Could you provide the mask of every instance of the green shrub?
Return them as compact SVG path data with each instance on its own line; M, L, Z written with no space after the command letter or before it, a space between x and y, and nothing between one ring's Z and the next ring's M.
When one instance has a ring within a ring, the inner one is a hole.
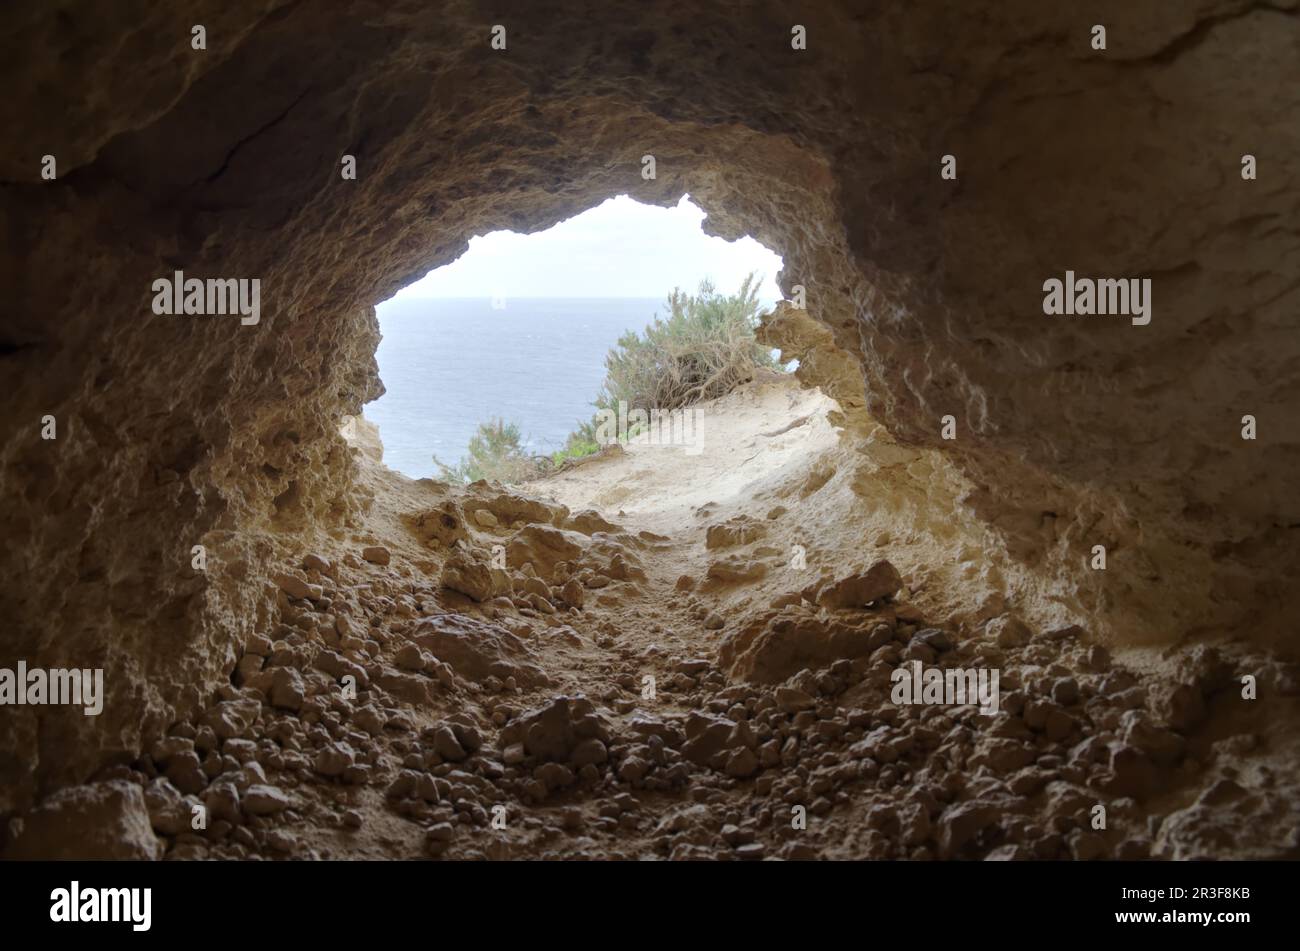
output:
M709 280L702 281L695 296L676 289L667 297L667 317L657 318L640 333L633 331L624 334L606 357L606 378L594 403L598 414L571 433L566 449L601 445L600 410L618 414L620 401L629 413L634 409L672 411L702 401L721 397L753 378L758 368L779 368L771 350L758 343L755 336L759 309L757 294L760 281L751 272L734 295L720 294Z
M443 479L450 482L466 483L484 479L506 483L516 483L535 477L543 466L537 456L530 454L524 449L518 425L498 419L480 423L469 443L467 455L456 465L450 467L433 457Z
M721 295L707 279L693 296L675 288L667 299L667 317L655 317L642 333L626 332L606 357L606 378L594 404L598 412L590 421L578 423L562 448L545 457L525 451L518 425L497 419L481 424L470 442L468 454L452 467L433 457L445 481L472 482L481 478L510 484L535 479L568 460L584 458L601 450L603 431L599 411L618 413L620 401L629 413L634 409L674 411L698 402L720 397L752 379L759 368L780 368L770 350L757 342L759 280L751 272L734 295ZM634 422L624 438L635 437L642 427Z
M676 289L667 297L668 316L654 319L642 333L628 332L606 358L607 377L595 404L598 409L616 409L621 400L630 408L673 410L698 402L720 397L753 378L756 368L777 366L770 350L757 342L754 332L758 322L758 281L753 273L746 277L736 295L721 295L707 279L693 296Z
M576 438L576 434L570 434L564 447L551 454L551 461L554 466L559 466L568 460L582 458L597 453L602 447L596 441Z

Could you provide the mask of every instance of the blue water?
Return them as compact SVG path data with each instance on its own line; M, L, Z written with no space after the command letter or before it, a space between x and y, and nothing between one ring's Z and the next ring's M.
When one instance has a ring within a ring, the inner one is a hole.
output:
M460 460L479 422L498 416L518 424L531 449L540 452L560 448L577 421L591 418L592 404L605 377L604 356L626 330L642 330L665 305L663 299L506 299L504 308L494 310L488 298L390 300L377 307L382 337L376 358L387 393L364 408L364 415L378 425L385 449L385 464L414 478L436 476L433 454L450 465Z

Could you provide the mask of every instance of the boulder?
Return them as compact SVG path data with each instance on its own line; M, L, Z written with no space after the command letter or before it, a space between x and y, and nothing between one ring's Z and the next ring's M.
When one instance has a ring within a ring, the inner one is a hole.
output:
M17 830L2 856L7 860L151 860L161 857L162 847L154 833L143 790L133 783L123 780L113 780L64 788L52 794L23 816L13 825Z
M892 564L885 559L873 564L866 572L849 575L823 588L817 595L816 602L826 608L837 609L861 608L887 597L891 597L903 587L902 578Z

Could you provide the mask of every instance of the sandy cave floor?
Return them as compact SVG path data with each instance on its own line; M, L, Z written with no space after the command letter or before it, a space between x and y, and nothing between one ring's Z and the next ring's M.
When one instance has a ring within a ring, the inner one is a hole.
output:
M245 646L228 686L192 721L178 724L134 765L112 767L73 802L43 806L27 820L31 834L75 836L69 816L128 809L142 790L149 831L123 832L123 850L176 858L1099 858L1294 857L1298 854L1296 741L1279 726L1296 716L1296 671L1269 658L1218 647L1114 655L1075 625L1036 630L1006 610L1014 590L989 595L993 578L970 570L972 539L885 529L898 510L861 504L872 483L837 438L835 402L786 379L753 383L708 406L704 452L646 445L614 450L523 488L413 481L382 467L372 427L351 423L373 505L351 536L325 537L284 555L276 624ZM1000 712L986 717L973 706L899 705L890 700L892 670L916 660L926 666L998 668L1001 680ZM1257 674L1261 699L1240 699L1242 673ZM195 831L190 820L201 804L209 824Z

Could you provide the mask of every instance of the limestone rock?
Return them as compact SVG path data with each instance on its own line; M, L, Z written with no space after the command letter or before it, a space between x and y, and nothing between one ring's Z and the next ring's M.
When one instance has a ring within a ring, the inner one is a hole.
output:
M444 565L441 581L442 587L463 594L477 602L487 601L498 595L510 593L511 587L509 577L503 570L491 568L488 560L472 550L458 546L451 553Z
M278 787L264 784L255 784L245 790L242 797L243 808L251 815L258 816L273 815L281 812L293 805L293 801L291 797Z
M711 562L707 569L707 578L727 584L747 583L757 581L766 576L768 569L766 565L760 561L740 558L729 558Z
M563 602L573 607L582 608L585 601L585 590L582 584L575 579L571 579L562 586L560 593L560 597Z
M547 503L541 500L510 492L497 492L483 496L479 503L496 517L500 525L507 526L522 524L561 525L568 515L568 508Z
M408 520L415 535L425 544L444 549L449 548L468 537L464 520L464 514L459 503L453 500L447 500L437 507L418 514Z
M1024 646L1031 640L1032 634L1025 624L1016 618L1008 616L991 619L986 626L986 631L1000 648L1012 648Z
M255 700L234 700L220 702L206 711L201 721L203 725L210 727L219 738L226 739L240 737L248 731L260 713L260 706Z
M957 804L945 810L938 821L938 835L941 858L953 858L988 826L996 822L999 816L999 811L993 804L977 801L970 801Z
M516 533L506 546L507 566L517 568L530 563L538 576L548 581L553 580L556 564L574 561L581 557L589 541L586 537L578 533L541 525L528 525Z
M710 525L706 531L706 549L717 549L749 544L765 537L767 533L766 528L761 522L746 516L739 516L726 522Z
M768 612L755 618L725 639L719 652L719 664L732 679L764 684L776 684L802 669L826 667L838 660L867 656L878 644L874 634L875 622L867 617L857 618L840 615L822 617L805 610L787 608L777 612Z
M21 818L21 829L9 844L3 856L6 860L149 860L161 857L161 846L153 831L144 795L140 787L121 779L68 787L54 793Z
M572 698L561 696L542 707L524 713L501 732L499 744L503 750L522 743L526 755L545 761L568 762L586 740L594 738L606 744L610 736L608 724L596 714L590 701L579 697ZM595 748L589 748L582 757L585 761L596 762L591 758Z
M505 628L462 615L448 614L423 619L414 629L412 640L442 662L449 665L458 675L480 682L491 675L503 680L513 677L519 684L544 685L548 679L525 642Z
M273 706L289 710L300 710L304 702L305 690L303 680L298 671L291 668L280 667L275 669L272 675L268 699Z
M278 573L273 579L279 588L290 597L300 599L307 599L311 594L311 586L305 581L290 573Z
M825 607L835 609L864 607L870 603L895 595L902 586L902 578L890 562L883 560L875 563L864 573L849 575L822 589L817 596L817 602Z
M589 536L599 532L613 533L619 531L619 527L608 521L599 513L593 510L584 510L571 515L565 520L564 527Z

